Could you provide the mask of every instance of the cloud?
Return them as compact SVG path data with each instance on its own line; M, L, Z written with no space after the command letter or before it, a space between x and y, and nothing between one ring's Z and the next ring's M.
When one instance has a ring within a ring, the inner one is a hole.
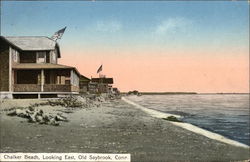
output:
M98 21L95 25L95 29L100 32L116 32L121 30L122 28L122 24L120 22L112 20L106 21L101 20L103 21Z
M161 21L156 27L155 29L155 33L160 34L172 33L179 32L185 32L186 28L192 23L191 20L184 18L169 18L169 19Z

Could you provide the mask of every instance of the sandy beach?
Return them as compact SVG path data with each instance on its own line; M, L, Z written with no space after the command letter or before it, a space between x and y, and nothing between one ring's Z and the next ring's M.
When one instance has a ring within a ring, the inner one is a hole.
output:
M5 100L1 102L1 129L1 148L0 152L31 152L35 153L44 152L66 152L89 153L130 153L132 161L240 161L250 159L249 149L241 147L234 146L213 140L201 135L197 134L176 126L170 122L159 118L153 117L143 111L132 106L121 100L106 101L101 103L101 106L97 106L86 108L71 109L69 113L63 113L70 122L62 122L59 126L43 125L35 123L28 123L26 119L14 116L14 117L5 115L11 107L16 106L26 107L30 104L46 102L43 100ZM46 105L37 107L37 109L41 109L49 113L61 113L65 110L69 109L59 106L52 106Z

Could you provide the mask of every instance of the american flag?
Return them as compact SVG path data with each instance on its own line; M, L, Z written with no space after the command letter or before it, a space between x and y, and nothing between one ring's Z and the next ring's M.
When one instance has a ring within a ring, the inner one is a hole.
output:
M98 73L102 71L102 65L98 68L97 73Z
M55 32L55 33L51 38L52 40L57 41L59 39L61 39L62 35L63 35L66 28L65 26L64 28L59 30L60 31Z

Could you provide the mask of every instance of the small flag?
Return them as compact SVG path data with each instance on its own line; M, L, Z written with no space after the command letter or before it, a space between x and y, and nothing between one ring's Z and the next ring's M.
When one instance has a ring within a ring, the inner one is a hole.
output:
M60 31L55 32L55 33L51 38L52 40L57 41L59 39L61 39L62 35L63 35L66 28L65 26L65 28L58 30Z
M98 73L102 71L102 65L98 68L97 73Z

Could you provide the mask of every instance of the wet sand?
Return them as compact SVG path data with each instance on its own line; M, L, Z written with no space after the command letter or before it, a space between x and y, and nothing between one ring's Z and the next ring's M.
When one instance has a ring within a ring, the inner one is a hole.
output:
M234 146L216 141L176 126L165 120L153 117L142 111L128 104L121 100L117 100L103 103L101 107L95 107L88 109L77 109L67 115L69 122L64 122L59 126L42 125L31 123L27 123L25 118L13 117L6 116L6 112L1 111L1 127L0 125L1 148L0 152L32 152L36 153L41 152L66 152L89 153L131 153L131 157L132 161L233 161L250 159L249 149ZM65 108L57 106L49 110L56 112ZM42 108L48 110L47 106L42 106L38 108Z

